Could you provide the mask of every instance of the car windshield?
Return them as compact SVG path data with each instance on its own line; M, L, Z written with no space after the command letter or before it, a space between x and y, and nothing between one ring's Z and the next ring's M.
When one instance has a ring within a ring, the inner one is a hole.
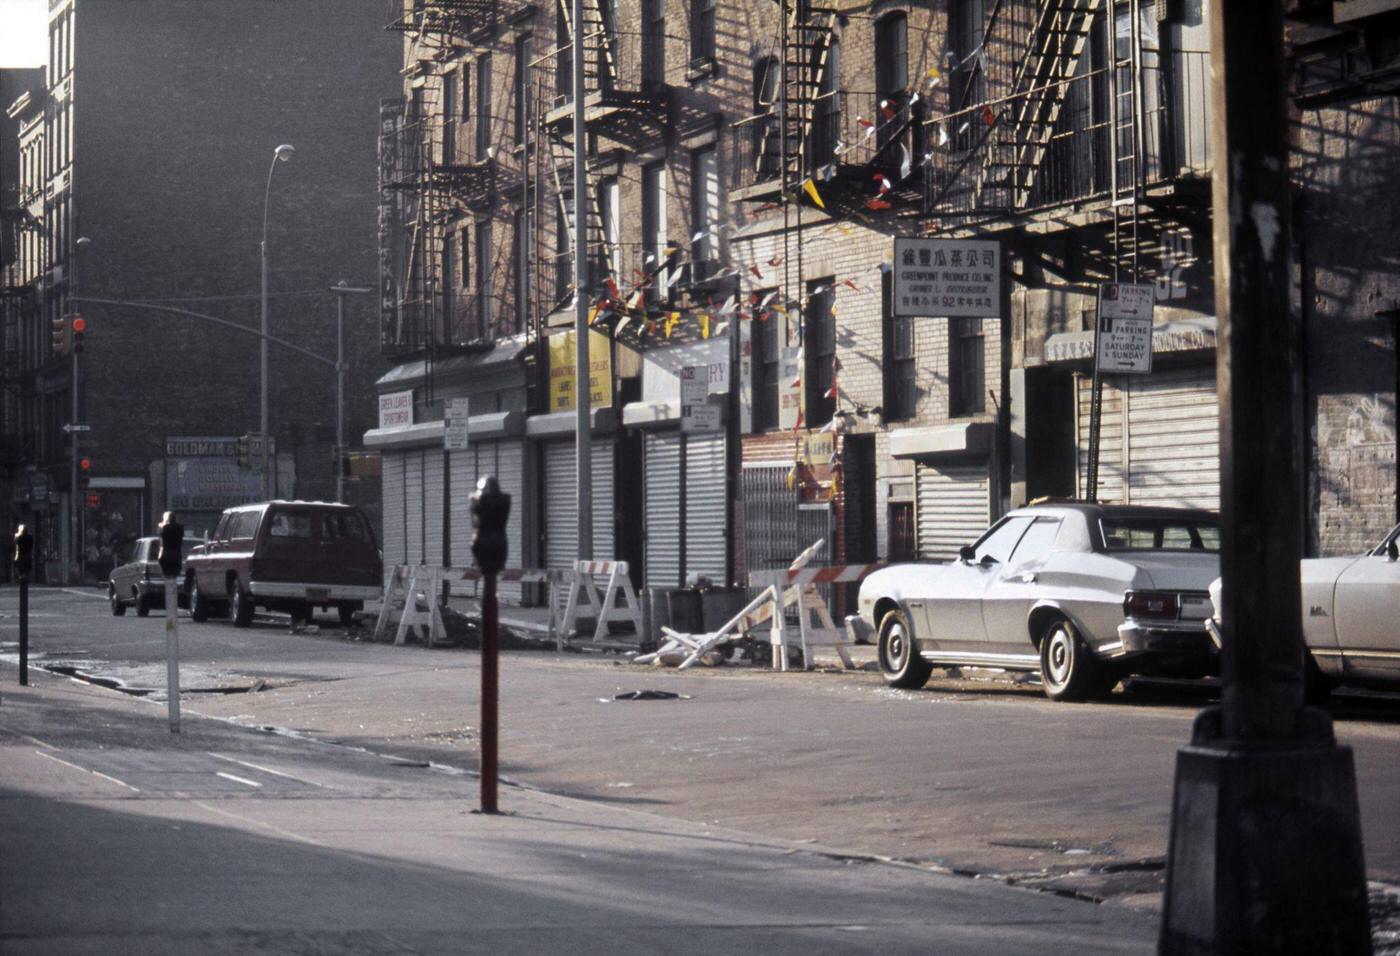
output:
M1154 516L1102 518L1101 525L1106 549L1110 551L1149 550L1196 551L1218 552L1220 545L1219 524L1210 519L1194 517Z

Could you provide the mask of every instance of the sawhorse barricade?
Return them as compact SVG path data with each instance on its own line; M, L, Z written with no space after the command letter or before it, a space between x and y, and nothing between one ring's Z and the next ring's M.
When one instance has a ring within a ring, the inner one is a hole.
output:
M826 584L854 583L883 566L876 563L809 568L805 560L785 570L755 571L749 575L749 587L771 587L783 593L783 609L796 605L799 637L804 670L811 668L811 649L815 647L831 647L848 670L854 666L847 649L854 641L845 629L834 622L829 609L817 587ZM786 670L787 656L786 626L772 629L775 656L780 659L774 664ZM814 545L803 556L809 555L818 545Z
M618 643L610 640L609 622L615 619L629 620L633 625L639 642L646 639L642 608L629 577L628 563L624 561L595 560L575 562L572 571L560 572L561 579L568 580L567 595L561 616L556 619L554 595L561 589L555 589L551 596L551 626L554 631L557 649L562 651L576 629L579 617L594 615L596 619L592 637L586 643L594 646L607 647ZM607 582L600 591L596 579L604 576ZM623 605L618 606L619 595ZM634 642L625 646L636 646Z
M392 571L374 633L374 640L382 640L397 615L394 643L402 646L416 629L422 628L426 644L430 646L447 637L439 598L445 586L449 592L454 581L480 581L483 576L478 568L472 567L465 568L403 565L395 567ZM497 582L540 583L553 586L559 572L540 569L504 569L497 576ZM553 629L554 590L551 586L551 633Z

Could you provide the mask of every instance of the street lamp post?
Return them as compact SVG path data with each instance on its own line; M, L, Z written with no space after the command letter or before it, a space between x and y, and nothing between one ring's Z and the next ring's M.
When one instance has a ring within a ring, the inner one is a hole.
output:
M71 368L70 380L71 392L70 443L70 507L68 535L70 543L68 564L65 568L65 580L71 579L76 567L76 583L81 584L84 575L85 553L81 522L83 507L78 487L79 440L77 426L79 422L79 351L72 327L73 300L78 297L78 255L91 241L90 237L76 238L70 260L69 303L62 321L70 324L69 333Z
M269 170L265 191L264 212L261 247L261 283L260 396L260 426L262 485L264 500L274 496L270 479L268 447L269 443L268 354L268 276L267 231L271 181L278 161L288 161L295 148L289 144L283 144L276 147Z
M374 290L367 287L350 287L344 279L330 289L337 295L336 371L336 447L334 464L336 477L336 501L344 502L344 383L346 367L344 360L344 303L346 294L368 294Z

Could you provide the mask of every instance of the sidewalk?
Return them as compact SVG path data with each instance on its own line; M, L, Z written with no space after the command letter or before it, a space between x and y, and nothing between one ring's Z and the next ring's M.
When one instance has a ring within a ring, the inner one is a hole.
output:
M387 755L251 730L186 712L181 736L168 733L163 706L32 671L32 687L0 687L0 900L0 951L6 954L363 953L799 953L1080 954L1152 952L1157 925L1151 916L913 868L826 853L821 849L514 787L501 789L502 816L476 815L478 780Z

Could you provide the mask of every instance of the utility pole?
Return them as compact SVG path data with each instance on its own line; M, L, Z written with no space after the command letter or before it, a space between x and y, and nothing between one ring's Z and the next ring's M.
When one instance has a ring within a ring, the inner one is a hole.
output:
M591 477L591 378L587 288L586 227L589 198L585 177L586 148L583 23L583 0L571 0L572 41L573 133L574 146L573 165L575 327L576 341L576 448L578 544L578 560L590 560L593 556L593 539Z
M1367 954L1371 952L1360 822L1352 752L1336 743L1327 712L1303 706L1303 646L1299 565L1302 549L1300 479L1296 455L1301 416L1294 378L1300 344L1298 317L1291 305L1290 189L1282 0L1247 3L1231 1L1210 4L1214 83L1212 120L1214 261L1220 351L1218 357L1222 510L1222 703L1197 715L1190 744L1178 753L1164 908L1159 943L1160 954Z
M336 480L336 501L344 503L344 458L345 454L344 429L344 388L346 367L344 360L344 318L345 296L349 294L367 294L375 290L368 287L350 287L343 278L337 285L330 287L337 297L336 368L336 448L334 461Z

